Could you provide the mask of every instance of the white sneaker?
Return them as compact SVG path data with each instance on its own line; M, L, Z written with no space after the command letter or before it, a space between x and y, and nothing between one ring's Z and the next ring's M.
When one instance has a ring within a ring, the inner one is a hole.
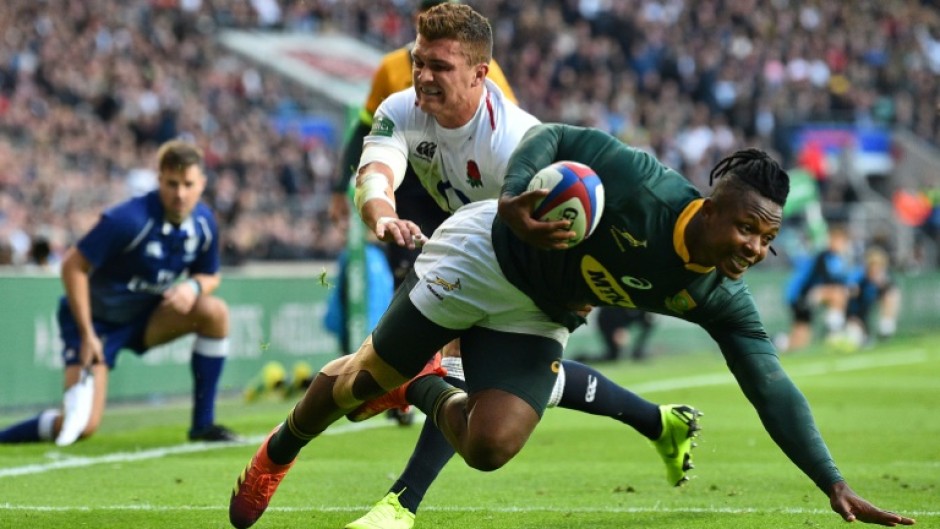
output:
M80 380L65 391L63 398L64 416L61 428L55 442L57 446L68 446L74 443L85 429L90 419L93 406L94 390L94 378L90 370L82 370Z

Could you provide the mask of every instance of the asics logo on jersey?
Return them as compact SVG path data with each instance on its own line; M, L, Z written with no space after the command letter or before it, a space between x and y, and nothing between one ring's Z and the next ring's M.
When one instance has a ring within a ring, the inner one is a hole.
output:
M697 305L687 290L684 289L671 298L666 298L665 305L667 309L680 315L696 307Z
M431 160L434 156L436 152L437 147L436 143L427 141L422 141L416 146L415 151L416 155L427 160Z
M618 306L632 308L636 307L630 296L618 283L611 273L598 261L590 255L587 255L582 258L581 265L582 276L596 296L601 300L601 304Z
M628 287L640 290L647 290L652 288L652 283L648 280L641 278L637 278L630 276L622 276L620 280L622 283Z
M621 241L625 241L630 246L635 248L638 247L647 247L647 240L638 240L630 233L624 229L612 226L610 230L614 238L614 239L621 251L625 251L625 247Z
M594 375L588 375L588 381L585 396L585 402L589 403L594 401L596 396L596 392L598 380Z

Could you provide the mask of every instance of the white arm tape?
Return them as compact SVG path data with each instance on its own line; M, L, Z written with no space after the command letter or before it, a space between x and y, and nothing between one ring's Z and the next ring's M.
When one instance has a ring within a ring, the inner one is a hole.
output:
M389 145L374 143L367 143L360 158L359 169L372 162L378 162L386 165L391 169L393 176L393 191L398 189L403 180L407 167L407 158L403 152Z
M354 197L355 205L360 214L365 203L373 199L377 199L385 201L395 209L395 203L386 193L388 185L388 179L385 174L377 172L373 172L363 176L361 180L356 187Z

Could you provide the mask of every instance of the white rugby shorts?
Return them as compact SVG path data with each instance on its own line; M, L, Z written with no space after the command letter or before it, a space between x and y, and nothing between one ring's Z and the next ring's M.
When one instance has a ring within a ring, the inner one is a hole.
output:
M410 300L423 315L438 325L452 329L464 329L477 326L504 332L531 334L553 339L565 347L570 333L567 328L553 321L525 294L509 282L501 271L492 246L491 229L497 210L497 200L487 200L465 205L443 222L424 246L413 267L420 281L409 293Z

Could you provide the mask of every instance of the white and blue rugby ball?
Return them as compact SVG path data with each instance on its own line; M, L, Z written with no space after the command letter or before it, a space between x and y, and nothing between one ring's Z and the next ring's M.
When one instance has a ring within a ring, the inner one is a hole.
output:
M580 243L591 235L598 225L604 209L604 188L597 174L587 165L571 161L560 161L547 166L536 173L528 185L528 190L547 189L551 192L536 204L532 217L542 221L555 221L567 219L571 221L570 230L576 234L568 243L569 248Z

